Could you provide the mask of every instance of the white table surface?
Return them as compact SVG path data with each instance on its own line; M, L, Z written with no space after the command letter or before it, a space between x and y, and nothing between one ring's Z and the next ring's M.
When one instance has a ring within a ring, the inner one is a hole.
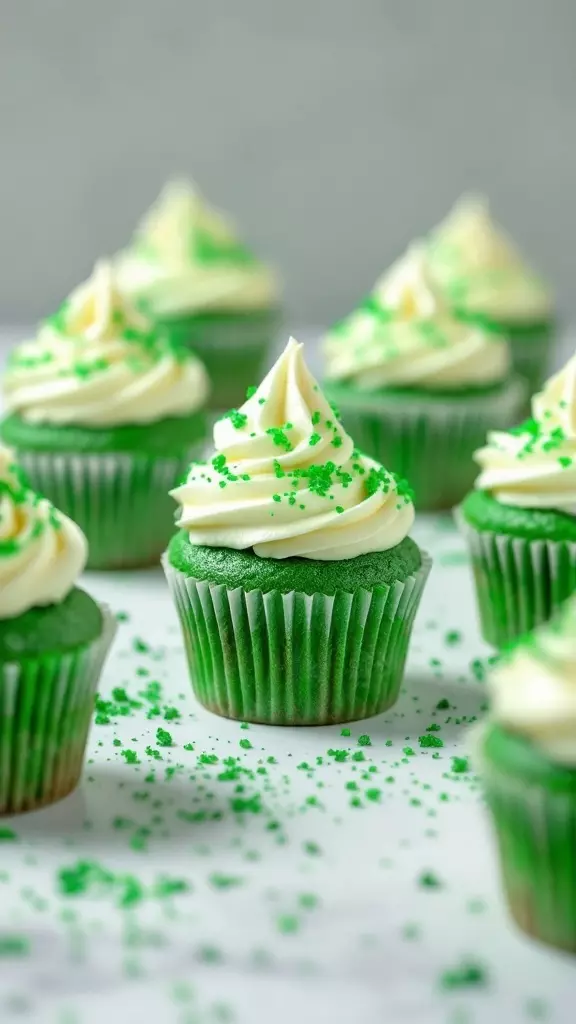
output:
M202 710L191 695L174 611L160 571L119 574L86 574L85 587L118 612L127 612L102 680L102 696L122 685L134 699L152 679L162 685L162 705L177 708L179 720L147 719L146 706L92 729L83 784L76 793L51 809L1 822L16 838L0 840L0 1022L35 1021L50 1024L101 1024L103 1019L144 1024L291 1024L296 1018L306 1024L513 1024L538 1020L569 1024L575 1020L576 962L523 937L510 922L503 903L491 833L474 773L453 774L451 758L469 751L469 722L485 708L486 684L477 678L488 651L478 637L470 576L463 547L448 518L420 517L415 538L434 555L435 564L418 617L401 700L389 714L351 726L349 738L338 727L319 729L243 728ZM445 989L441 977L467 960L482 968L483 984ZM109 872L110 884L75 892L66 891L86 860ZM440 724L441 749L422 749L418 741L432 722ZM237 780L221 779L230 756L245 770ZM155 735L159 726L170 731L175 746L159 749ZM162 879L180 882L182 890L166 897ZM441 883L434 889L419 882L430 871ZM138 897L130 907L119 905L126 890ZM135 751L140 764L125 763L125 751ZM148 745L161 752L161 762L145 752ZM434 710L443 698L451 702L449 711ZM233 810L237 798L247 801L243 812ZM360 735L370 736L370 746L358 745ZM344 761L327 751L348 751Z

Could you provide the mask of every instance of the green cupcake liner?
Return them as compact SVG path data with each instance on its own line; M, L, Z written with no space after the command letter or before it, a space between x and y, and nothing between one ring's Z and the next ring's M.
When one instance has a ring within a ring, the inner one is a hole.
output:
M416 508L422 511L450 510L472 486L477 474L477 468L472 460L473 452L485 444L488 429L513 427L521 413L526 393L525 382L517 377L511 379L508 386L495 392L443 400L435 397L414 399L404 393L401 398L355 393L347 400L340 389L335 397L344 425L358 447L407 480L414 491Z
M86 745L94 707L94 696L103 665L118 627L114 617L106 607L102 607L103 627L101 635L93 642L62 653L50 653L45 656L0 664L0 814L14 814L39 808L65 797L76 787L81 774Z
M507 332L512 355L513 368L528 382L528 397L539 391L551 372L551 363L552 345L555 333L553 324L543 325L537 329L529 326L523 329L517 326Z
M576 544L566 541L534 540L486 531L481 531L468 523L460 509L455 509L455 519L470 551L482 634L485 640L497 648L502 647L549 619L562 602L576 590Z
M33 488L48 497L58 509L74 520L86 534L89 546L87 568L95 570L137 568L157 563L174 529L175 506L168 493L186 471L191 460L201 456L204 444L198 444L179 457L162 458L126 453L95 454L65 453L57 454L18 450L17 456Z
M431 558L423 551L421 568L402 582L354 593L339 592L334 595L249 591L190 578L172 566L165 554L162 563L181 623L193 689L201 704L217 714L238 720L277 725L322 725L356 720L376 715L393 705L398 698L413 622L431 565Z
M211 383L211 391L208 401L208 407L222 413L245 402L247 388L259 383L267 366L267 359L274 346L280 322L280 314L275 310L266 313L250 314L238 314L174 318L157 321L169 334L173 341L194 350L206 367Z
M541 781L533 777L522 777L496 764L484 753L479 762L488 805L493 818L500 857L502 878L511 913L522 930L537 939L576 954L576 865L574 855L576 847L576 770L551 766L549 778Z

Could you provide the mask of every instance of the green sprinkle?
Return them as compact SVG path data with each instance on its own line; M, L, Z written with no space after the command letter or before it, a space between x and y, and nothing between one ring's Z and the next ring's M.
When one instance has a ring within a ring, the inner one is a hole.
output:
M419 876L418 883L421 888L437 889L442 888L443 884L439 878L431 870L423 873Z
M136 751L131 749L125 749L121 751L121 755L125 760L127 764L141 764Z
M253 749L252 745L249 739L245 738L244 738L239 741L239 746L244 749L248 750L249 749Z
M351 730L348 728L343 728L341 731L340 735L343 737L349 737L351 734Z
M359 737L357 742L359 746L371 746L371 740L370 736L366 734L363 734Z
M310 447L317 445L322 439L321 435L317 432L313 432L310 436L308 442Z
M489 981L487 971L483 966L472 960L463 960L460 964L453 968L444 971L440 977L439 982L440 986L444 989L451 990L463 988L478 987L486 987Z
M421 748L429 748L434 747L439 748L444 746L443 740L436 736L427 734L419 737L419 744Z
M164 747L170 747L174 746L173 740L171 734L167 731L161 728L158 728L156 734L156 741L159 746Z
M439 710L446 710L450 708L450 704L448 700L446 698L442 698L436 705L436 709Z
M452 756L452 765L451 769L453 773L465 773L469 771L469 761L468 757L462 757Z
M256 394L257 390L257 386L253 385L252 385L247 388L246 393L246 399L248 400L254 396Z

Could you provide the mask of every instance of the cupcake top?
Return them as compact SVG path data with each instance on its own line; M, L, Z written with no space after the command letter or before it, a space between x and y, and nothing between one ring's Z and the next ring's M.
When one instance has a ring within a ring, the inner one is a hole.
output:
M576 598L569 598L554 619L520 641L504 655L492 674L491 681L492 700L491 704L492 718L497 723L530 739L551 759L569 765L576 766Z
M495 431L489 433L487 445L475 453L474 458L481 468L481 472L475 483L476 488L490 493L503 504L528 508L556 510L576 516L576 354L568 362L562 370L548 380L542 392L534 396L532 403L532 417L509 432Z
M20 615L33 607L45 606L61 602L72 589L85 565L87 556L87 542L80 528L70 519L56 510L52 504L32 491L7 448L0 446L0 619L9 619Z
M374 390L385 387L413 387L429 390L485 386L504 380L511 366L508 345L503 336L456 319L433 282L422 245L415 245L380 279L368 300L330 332L325 342L327 379L348 381L360 390Z
M449 215L432 233L429 240L428 253L432 272L453 306L470 315L482 315L497 322L519 324L545 321L550 317L552 309L552 295L550 289L526 264L513 243L492 220L486 198L465 196L455 206Z
M163 418L189 415L202 406L208 393L208 380L203 364L188 351L177 349L118 292L110 264L102 261L96 267L92 277L74 291L55 314L42 324L35 339L19 346L10 357L3 383L5 408L32 423L70 424L98 428L155 422Z
M165 188L138 228L130 248L119 256L117 265L122 288L148 306L154 315L166 317L213 311L249 311L265 309L276 304L278 297L278 286L273 273L265 266L239 241L234 227L221 213L210 207L196 188L187 182L170 182Z
M188 532L191 544L244 550L251 549L260 557L281 559L293 556L321 560L341 560L396 547L407 535L415 517L409 487L376 462L358 451L304 363L303 346L292 339L258 389L254 388L244 405L217 422L214 429L215 454L207 463L193 463L185 482L170 493L181 506L178 525Z

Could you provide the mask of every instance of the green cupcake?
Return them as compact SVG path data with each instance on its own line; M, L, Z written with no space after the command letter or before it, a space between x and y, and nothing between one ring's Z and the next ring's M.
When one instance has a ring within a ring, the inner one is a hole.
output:
M502 657L491 678L492 704L490 719L478 735L478 763L495 826L505 889L512 914L524 932L552 945L576 954L576 861L574 856L576 836L576 599L571 597L549 623L521 640Z
M115 632L115 621L111 613L74 585L86 562L87 543L79 527L53 507L49 501L32 492L8 449L0 447L0 814L13 814L42 807L69 794L80 778L98 679Z
M205 402L209 385L203 365L189 352L175 346L118 293L109 263L100 263L89 281L78 288L55 314L42 325L35 340L19 346L11 356L3 381L4 401L8 414L0 426L1 438L14 449L33 486L80 525L89 541L88 568L117 569L157 563L173 529L173 510L166 494L202 449L206 434Z
M234 228L222 214L210 207L194 187L184 182L172 182L167 185L137 231L132 246L118 256L117 267L121 285L176 342L197 352L206 366L212 383L211 408L222 411L243 401L247 387L260 378L270 346L274 342L279 324L279 288L273 273L239 241Z
M522 379L510 372L510 353L505 337L461 322L452 314L432 282L422 246L414 246L381 280L368 300L328 334L324 344L326 363L326 395L337 405L345 425L361 448L411 482L418 510L440 510L452 507L474 483L474 470L470 456L483 441L490 425L511 426L520 416L527 390Z
M446 220L430 234L428 256L432 273L457 315L484 328L506 334L510 342L514 367L528 381L529 395L540 387L549 372L556 326L551 289L525 264L514 245L492 221L487 201L479 197L464 197L456 205Z
M199 700L212 711L230 718L279 725L318 725L369 717L388 708L397 700L413 622L430 567L430 558L407 536L415 515L407 485L356 449L304 364L302 347L292 339L281 357L243 406L215 424L215 453L209 462L192 464L186 481L172 493L181 507L178 532L162 561L180 618L193 686Z
M533 398L533 417L508 433L495 431L488 434L488 444L474 455L481 468L475 491L468 495L456 513L457 520L470 549L483 634L488 643L500 647L547 620L564 600L576 590L576 356L561 371L549 380L544 390Z

